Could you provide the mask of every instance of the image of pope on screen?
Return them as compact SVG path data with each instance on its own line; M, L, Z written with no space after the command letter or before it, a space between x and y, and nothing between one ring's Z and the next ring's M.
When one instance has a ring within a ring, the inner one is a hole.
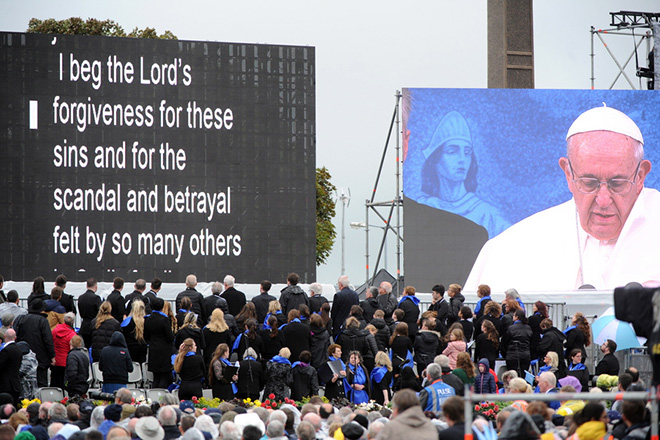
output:
M566 155L557 161L572 195L571 200L544 210L520 221L485 243L465 283L465 290L476 291L478 284L488 284L494 290L516 289L554 291L579 289L583 285L606 291L635 281L649 287L660 285L660 264L657 259L660 242L660 194L657 190L644 187L645 179L651 170L651 161L644 159L644 138L636 123L621 111L603 105L583 113L571 124L566 136Z

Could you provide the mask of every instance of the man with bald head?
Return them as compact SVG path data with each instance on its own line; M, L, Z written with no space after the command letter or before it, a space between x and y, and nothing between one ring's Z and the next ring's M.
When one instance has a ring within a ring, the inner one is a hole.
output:
M11 395L14 401L14 405L18 405L21 388L21 383L19 373L23 355L21 349L15 344L16 338L16 331L11 328L6 331L4 339L6 343L1 351L0 349L0 370L3 374L0 374L0 393L7 393Z
M333 336L337 336L341 332L343 323L349 315L351 307L354 305L359 305L359 298L357 292L356 292L350 288L350 282L348 276L343 275L338 278L338 284L339 292L336 293L334 297L331 312L333 331Z
M486 243L480 253L465 285L466 291L475 291L478 285L486 283L495 291L502 291L513 286L520 290L572 290L588 284L604 291L636 281L646 286L660 286L660 266L655 263L655 250L660 243L660 191L643 187L645 179L651 169L651 163L644 159L644 140L640 130L633 120L619 110L604 106L591 109L583 113L573 122L566 136L566 156L558 159L572 197L569 201L526 218Z
M200 329L206 325L208 316L207 315L203 295L194 288L197 286L197 277L193 274L189 274L186 278L186 289L178 294L176 298L176 310L180 309L182 299L186 296L190 298L192 302L192 310L197 316L197 322Z
M378 296L377 298L380 311L383 310L385 317L385 321L387 325L391 325L392 321L392 314L397 307L397 303L396 299L392 293L392 284L386 281L382 281L380 285L378 291Z

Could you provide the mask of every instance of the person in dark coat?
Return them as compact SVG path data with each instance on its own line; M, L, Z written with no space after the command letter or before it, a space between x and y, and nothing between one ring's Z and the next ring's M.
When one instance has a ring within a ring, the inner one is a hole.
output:
M485 312L485 307L488 302L492 301L491 294L491 290L489 286L485 284L480 284L477 289L477 294L479 298L474 310L474 314L476 319L480 318Z
M33 301L37 299L41 299L43 301L50 299L50 295L45 293L45 281L43 277L39 276L34 279L33 282L32 292L30 294L27 299L28 305L28 309Z
M193 397L202 397L202 383L205 382L206 372L206 368L203 358L198 352L198 348L195 342L192 338L186 338L178 348L178 353L174 360L173 367L174 371L178 373L180 378L179 391L179 399L184 400L192 400Z
M223 284L217 281L212 284L211 289L212 294L207 297L203 299L205 311L210 318L212 313L216 308L220 308L220 303L222 300L226 305L226 300L220 296L223 290ZM222 311L226 313L225 309Z
M618 376L620 367L619 362L614 353L616 352L617 346L616 342L608 338L600 347L601 351L604 355L603 359L597 364L595 371L595 375L607 374L608 375Z
M533 314L528 319L528 324L532 330L532 337L530 346L530 350L532 359L536 359L539 358L538 347L541 340L541 329L540 325L542 321L548 317L548 312L546 304L541 301L536 301L533 306Z
M64 380L69 397L82 396L87 393L89 387L88 383L89 375L89 361L88 352L83 345L81 336L74 336L70 342L71 349L67 355Z
M0 393L6 393L12 396L14 405L18 406L21 387L21 383L19 373L22 361L23 354L21 349L16 344L16 333L14 329L8 329L4 337L4 346L0 352L0 371L3 371L0 375Z
M301 313L296 309L292 309L288 316L290 322L282 329L287 345L291 352L291 357L297 359L302 351L310 351L311 347L311 334L310 327L302 323L299 318Z
M171 363L172 347L174 336L172 330L170 318L162 312L164 301L160 298L156 298L151 302L153 311L145 320L144 336L149 345L148 354L149 357L148 370L154 374L153 388L167 388L172 382L172 377L171 373L172 367Z
M339 334L346 319L350 314L350 310L353 305L359 305L359 298L358 293L349 288L350 282L347 276L343 275L338 279L338 284L340 291L335 294L333 301L331 313L332 320L333 336L335 337Z
M340 374L333 374L331 380L325 383L325 397L330 400L345 396L345 392L343 383L343 379L346 375L346 366L342 359L342 347L338 344L332 344L328 349L328 362L339 361L341 365Z
M328 299L321 294L323 289L321 283L312 283L309 288L310 297L309 298L309 305L311 313L319 313L323 304L329 303Z
M42 300L37 297L28 308L28 314L17 317L13 323L13 327L16 332L18 341L26 341L35 354L38 362L37 373L37 383L39 387L43 387L48 386L48 380L47 376L49 367L55 361L55 353L52 333L46 316L42 313L44 310L44 304Z
M290 273L287 278L287 286L281 290L279 301L282 307L283 313L288 316L289 312L294 309L297 309L299 305L304 304L309 307L309 298L302 288L298 286L299 280L299 275L295 273Z
M254 400L258 399L261 392L265 384L265 374L262 365L257 359L257 355L253 348L248 348L243 355L243 360L239 363L239 367L237 387L238 388L236 396L240 399L245 399L250 398Z
M108 345L114 332L121 331L120 323L112 317L111 310L111 306L108 301L104 301L101 305L98 315L92 322L92 358L93 362L98 362L100 357L101 350Z
M449 314L447 318L446 326L449 327L455 322L457 322L459 319L458 313L463 305L465 298L461 292L463 288L457 284L451 284L448 288L447 293L450 299L449 302Z
M484 320L481 325L482 332L480 333L475 342L475 349L474 356L476 359L480 359L484 358L488 360L489 364L494 366L499 352L499 336L492 322L488 320Z
M265 349L264 343L258 333L258 327L256 319L248 319L244 327L245 331L237 337L232 347L232 352L238 354L238 359L243 358L243 354L248 347L252 348L259 357Z
M492 301L486 304L484 314L478 319L474 321L474 330L473 337L475 341L481 333L482 323L487 320L491 322L494 326L498 334L501 335L502 322L501 321L501 314L502 312L501 305L494 301Z
M224 279L224 283L225 291L221 295L227 302L228 306L228 310L231 315L236 316L238 315L247 301L244 293L235 289L234 285L235 283L235 278L231 275L227 275Z
M416 336L413 346L414 350L414 360L417 365L417 369L420 373L425 370L428 364L432 363L438 351L439 340L441 336L440 334L430 329L430 325L435 327L435 324L431 318L422 318L421 323L422 327Z
M564 333L566 336L566 358L567 362L570 362L569 354L573 349L578 348L582 351L582 360L585 361L587 357L586 349L591 343L591 331L590 326L584 314L577 312L572 319L572 325L565 329Z
M150 290L144 295L146 300L145 307L147 302L149 305L149 315L153 309L151 307L151 302L158 297L158 293L162 286L162 281L157 277L152 280L150 286Z
M374 286L370 286L366 291L366 299L360 303L360 306L363 310L363 316L366 322L369 323L372 321L374 312L379 309L378 296L378 288Z
M386 281L382 281L379 287L379 294L377 298L380 310L383 310L384 314L384 319L387 325L390 326L392 325L392 315L394 311L397 307L397 303L396 296L392 292L392 284Z
M128 380L129 373L133 371L133 365L124 336L120 331L115 331L110 338L109 345L104 346L100 353L99 360L99 368L103 375L103 383L102 392L107 393L113 393L121 388L126 387Z
M65 308L66 312L71 312L75 314L77 313L73 295L68 294L64 292L66 285L68 281L66 276L62 274L57 276L55 281L55 285L61 288L63 292L60 301L61 305Z
M477 363L478 373L475 378L474 387L474 392L480 394L493 394L497 392L497 388L495 378L491 372L490 374L490 364L487 359L483 358Z
M418 332L417 321L420 313L419 306L420 300L415 295L415 288L411 286L406 286L403 293L404 295L398 304L398 308L404 311L404 315L402 321L408 325L408 333L412 343L414 341L417 330Z
M449 304L444 297L445 292L445 288L442 284L438 284L433 286L432 291L432 303L427 310L436 312L436 321L439 322L446 328L447 324L447 318L449 315Z
M91 323L98 313L102 300L96 293L98 286L95 278L89 278L86 282L87 289L78 299L78 308L82 321L79 333L83 338L85 347L91 347L92 343L92 328Z
M351 311L350 312L349 317L353 317L358 320L360 329L364 329L367 325L369 323L365 320L364 316L364 312L362 308L358 305L355 305L351 307Z
M317 396L319 391L318 375L316 369L311 365L312 355L309 351L303 351L300 356L299 361L293 364L292 369L293 382L291 388L291 399L298 401L305 397Z
M176 310L180 310L183 297L189 297L191 301L191 310L197 315L198 325L201 328L206 324L208 317L205 306L204 298L202 294L195 289L197 285L197 276L191 274L186 277L186 289L178 294L176 298Z
M374 369L370 372L370 377L372 389L371 398L377 402L378 404L386 406L392 397L391 386L393 380L392 371L392 366L389 357L386 353L381 351L376 354Z
M360 329L359 321L353 317L349 317L346 321L345 328L336 339L337 344L341 345L343 353L342 359L345 363L348 361L349 353L354 351L358 351L365 354L369 349L367 338L368 331Z
M235 395L234 391L235 383L238 379L238 375L235 375L230 378L225 377L225 368L232 366L228 359L230 354L230 350L228 344L222 343L217 346L210 363L209 372L209 381L212 388L213 396L222 400L229 401L233 399Z
M530 344L532 333L531 329L526 323L526 317L523 309L517 309L514 315L514 321L502 338L500 347L502 354L506 361L507 370L516 370L520 377L525 377L525 371L529 369L531 360L530 349Z
M132 306L132 302L135 300L140 300L144 303L146 315L151 313L150 297L148 297L143 294L146 289L146 281L143 279L137 279L134 285L134 291L125 297L125 310L127 314L130 313Z
M402 367L407 361L408 355L412 354L413 348L412 343L408 335L408 325L404 322L398 323L390 340L391 352L393 371L396 378L400 372Z
M195 314L191 312L189 312L184 320L183 326L179 329L175 335L173 349L174 352L178 352L178 349L185 340L189 338L195 340L195 351L201 355L206 346L204 336L201 329L197 325L197 320Z
M282 400L290 395L290 388L293 383L293 377L291 363L289 359L291 352L287 347L280 350L279 354L273 357L266 365L266 378L264 390L264 396L276 395L273 400Z
M466 342L472 341L473 337L474 325L471 319L473 315L471 310L468 306L464 306L459 311L460 323L462 327Z
M588 368L583 363L582 351L578 348L574 348L569 354L570 361L567 368L567 376L572 376L579 380L579 381L582 386L582 391L587 392L589 389L589 376L590 376Z
M271 301L277 300L278 299L268 293L272 286L271 282L267 280L263 280L260 285L260 294L256 296L251 300L255 307L256 311L256 318L259 324L262 325L268 313L269 305Z
M112 317L120 323L124 320L126 314L125 305L125 300L121 293L123 289L124 285L124 279L120 277L116 277L113 281L113 290L107 298L106 301L109 302L112 308L111 313Z
M204 358L207 365L212 366L212 359L217 347L221 344L225 344L229 347L231 347L235 338L224 319L224 314L220 308L213 310L209 323L202 330L203 337L205 342Z
M277 318L275 315L271 315L268 319L268 327L258 332L263 344L262 360L264 364L279 353L280 350L286 346L286 342L284 334L279 328L279 323Z
M555 327L554 327L551 319L547 318L542 321L540 325L543 336L540 341L537 349L540 365L543 365L543 360L549 351L559 354L558 365L556 375L558 379L566 376L566 363L563 356L565 337L564 333Z
M389 327L386 324L384 317L384 310L378 310L374 312L374 317L371 322L371 323L377 330L375 337L377 345L378 351L383 351L387 352L389 349L389 341L391 334Z
M144 337L144 326L146 310L145 311L146 304L140 299L136 297L130 302L131 307L129 316L122 322L120 326L125 338L129 352L133 361L141 364L146 362L147 352L147 343Z
M311 336L310 345L311 357L310 361L306 361L305 363L311 363L312 366L317 369L327 362L327 351L330 345L330 336L327 330L323 325L322 318L317 314L313 314L310 319L310 328Z
M225 321L230 329L232 333L235 337L239 335L243 330L238 326L235 316L229 313L228 309L229 310L227 302L224 298L220 297L217 300L217 307L223 311Z

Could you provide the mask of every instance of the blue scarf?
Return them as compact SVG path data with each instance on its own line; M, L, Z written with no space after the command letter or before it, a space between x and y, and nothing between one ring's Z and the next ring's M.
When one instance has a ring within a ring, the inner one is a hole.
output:
M576 325L571 325L573 326L570 326L563 331L563 332L566 336L571 330L578 328L577 327Z
M516 300L523 310L524 312L525 310L525 306L523 302L520 298L516 298Z
M273 357L269 362L273 362L278 363L291 365L291 362L289 361L290 360L279 355L277 355Z
M342 366L342 370L345 371L346 369L345 363L340 359L342 358L336 358L333 356L329 356L329 360L332 361L340 360Z
M475 314L479 313L479 312L481 309L481 305L483 301L487 300L492 301L492 299L489 295L482 298L478 301L474 311Z
M263 324L263 328L266 329L271 329L271 328L267 323L270 316L272 316L272 313L268 313L265 318ZM275 314L278 315L282 314L282 312L277 310Z
M174 354L172 355L171 356L171 364L174 365L176 358L178 355L179 354ZM191 351L191 352L186 353L185 357L187 357L195 355L196 353Z
M292 364L292 369L298 366L299 365L303 367L305 367L309 366L309 364L299 361L297 361Z
M239 348L243 335L247 335L247 331L244 332L240 334L239 334L234 343L232 347L232 352L237 350Z
M350 384L347 378L344 379L344 386L345 394L350 397L350 401L357 404L369 402L369 396L365 390L357 390L353 389L351 385L354 384L365 385L367 380L367 377L365 371L362 366L356 366L349 364L349 368L354 374L354 378L352 384Z
M168 315L161 311L153 311L152 314L154 313L159 314L169 319Z
M585 370L586 368L586 367L583 363L579 363L574 365L571 363L569 366L569 371L574 371Z
M179 313L183 313L186 314L190 312L189 310L181 309L178 310Z
M416 306L418 306L420 302L420 299L412 295L406 295L399 301L398 306L400 306L406 299L410 299L415 305Z
M540 366L539 373L542 373L550 370L553 367L550 365L545 365L541 367Z
M380 383L388 371L386 367L385 366L381 366L373 369L370 376L373 383Z
M124 327L128 326L132 320L132 318L131 316L127 316L122 322L120 326L123 328Z
M255 358L251 356L248 356L243 359L245 360L251 360L256 361L256 359Z
M233 364L231 362L224 358L220 358L221 361L227 366L233 366ZM237 385L233 382L231 383L232 391L235 395L238 391Z

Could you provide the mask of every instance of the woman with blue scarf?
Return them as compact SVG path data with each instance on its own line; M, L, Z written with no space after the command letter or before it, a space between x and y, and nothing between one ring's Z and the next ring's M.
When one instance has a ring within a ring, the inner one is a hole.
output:
M349 360L348 367L346 371L346 377L344 380L344 388L346 396L352 403L357 404L366 403L370 401L369 393L370 392L368 371L363 366L363 361L360 352L356 351L351 351L349 355Z
M582 390L586 392L589 388L589 373L588 369L582 362L583 357L580 348L574 348L569 354L570 361L568 367L567 375L572 376L579 380L582 386Z
M291 352L286 346L280 350L278 355L273 357L267 364L266 369L266 384L264 390L264 396L269 396L274 393L275 398L270 400L282 400L290 395L290 388L293 383L293 379L291 363L289 359Z
M337 361L341 362L341 367L340 374L333 375L331 380L325 384L325 397L330 400L337 397L344 397L344 392L343 379L346 375L346 367L344 363L341 359L342 353L342 347L338 344L331 344L328 349L328 359L330 362Z
M220 343L216 348L210 363L209 374L209 380L212 387L213 397L226 401L231 401L234 397L237 389L235 383L238 379L238 374L234 375L229 381L225 376L225 372L226 368L233 365L228 359L230 352L228 344L224 343Z
M202 382L205 378L206 370L204 361L201 355L197 354L197 347L195 341L191 338L186 338L179 347L179 351L174 361L174 369L179 375L181 379L179 387L179 398L182 400L191 400L193 396L202 397Z
M375 366L371 373L370 377L372 385L372 396L375 401L381 405L386 405L389 403L391 395L392 371L392 365L388 355L384 352L380 351L375 355Z

